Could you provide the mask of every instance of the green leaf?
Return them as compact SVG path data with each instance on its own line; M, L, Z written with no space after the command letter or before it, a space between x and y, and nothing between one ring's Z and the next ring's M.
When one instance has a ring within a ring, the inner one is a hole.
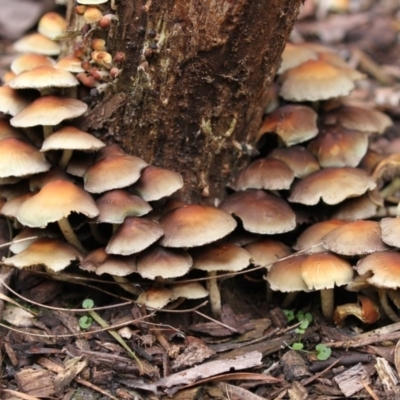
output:
M296 328L298 329L295 329L295 333L300 334L301 335L305 333L305 330L300 328Z
M297 350L302 350L304 346L302 343L298 342L297 343L293 343L292 348L294 350L299 351Z
M323 361L327 360L331 355L331 348L326 346L323 344L318 344L315 348L315 349L317 352L317 359Z
M313 318L311 313L307 312L304 316L304 319L308 321L310 323L312 322Z
M283 310L283 312L285 315L288 321L289 322L295 319L294 311L292 310Z
M301 311L301 310L297 312L296 317L299 322L304 320L305 319L305 315L303 311Z
M81 329L87 329L91 326L93 321L91 317L87 316L81 316L79 320L79 325Z
M302 320L302 321L299 327L300 329L304 330L308 328L310 322L306 319Z
M82 307L86 309L90 309L94 307L94 303L92 299L85 299L82 304Z

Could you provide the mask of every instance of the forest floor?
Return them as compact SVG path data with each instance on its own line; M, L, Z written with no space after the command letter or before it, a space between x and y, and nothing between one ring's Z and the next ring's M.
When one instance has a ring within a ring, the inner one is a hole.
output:
M7 400L48 398L63 399L171 399L175 400L216 399L289 399L293 400L346 398L384 400L400 398L400 324L382 320L369 327L354 318L347 318L339 328L320 315L318 293L301 294L286 311L280 307L285 297L275 293L271 302L266 302L266 287L262 271L247 272L221 282L223 305L222 321L212 320L209 305L199 301L186 301L175 309L155 313L138 306L113 282L89 280L80 272L69 282L52 279L40 272L20 271L13 276L11 286L0 293L1 313L8 304L23 304L30 312L26 314L6 307L7 315L0 327L0 397ZM392 0L370 1L349 1L352 9L335 13L308 0L292 36L293 41L312 41L333 47L354 67L368 75L350 96L361 103L373 106L389 114L395 125L376 142L376 147L400 136L400 1ZM35 19L26 24L14 19L14 2L0 1L10 11L0 14L1 47L4 51L0 58L0 68L5 69L14 55L7 50L10 42L35 24ZM38 17L48 6L47 2L26 1L24 6L32 16L39 4ZM341 304L356 302L356 296L339 288L334 294ZM0 239L3 244L9 240L7 227L2 221ZM89 298L97 308L82 308L83 302ZM122 339L123 345L115 339L115 331ZM0 278L8 273L4 266Z

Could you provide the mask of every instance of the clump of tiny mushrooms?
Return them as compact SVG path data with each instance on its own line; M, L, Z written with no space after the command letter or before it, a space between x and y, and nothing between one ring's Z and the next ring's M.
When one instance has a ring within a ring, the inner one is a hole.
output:
M28 36L15 43L15 49L24 53L10 64L14 77L0 88L0 110L4 115L0 122L0 196L4 199L1 213L12 220L21 237L34 233L37 237L24 245L11 247L13 255L3 260L5 264L21 268L42 264L56 274L77 260L84 270L100 275L109 274L147 307L160 308L179 298L202 298L208 295L214 316L221 316L221 299L217 281L218 273L242 271L250 265L265 267L269 301L272 291L292 292L320 290L323 316L332 319L334 307L334 286L352 285L356 272L365 278L362 287L376 285L384 311L393 319L399 318L388 306L387 297L396 298L392 291L400 285L389 276L400 264L398 233L400 226L397 218L385 218L379 223L376 218L388 196L380 189L396 177L400 158L381 155L377 165L371 162L370 142L375 135L382 134L391 123L390 119L379 111L350 104L345 98L364 75L351 68L332 50L310 45L287 45L278 75L279 92L261 124L258 136L260 146L274 134L277 142L234 177L229 186L232 192L216 207L194 204L166 203L165 199L179 192L184 183L180 174L149 164L138 156L128 154L117 145L107 145L93 135L76 127L73 120L87 112L87 105L77 98L77 87L81 84L100 92L118 76L124 61L124 53L108 53L105 39L96 36L96 29L105 30L118 21L116 15L104 13L106 0L77 0L75 9L80 27L87 37L75 46L74 54L55 60L61 49L54 39L65 35L65 20L53 13L46 14L39 23L39 33ZM207 271L207 290L199 283L180 283L193 269ZM296 229L302 231L294 244L292 238L284 243L285 234ZM383 258L393 253L385 272L376 269ZM83 222L78 226L71 224L71 214L80 214ZM245 240L235 240L237 230L250 234ZM82 234L82 223L90 228L91 235L89 239ZM138 288L138 281L151 285L145 290ZM289 305L295 295L289 294L284 302ZM302 254L292 255L291 247ZM285 101L285 105L279 106L279 97ZM319 222L312 225L310 215ZM37 126L43 127L39 136Z

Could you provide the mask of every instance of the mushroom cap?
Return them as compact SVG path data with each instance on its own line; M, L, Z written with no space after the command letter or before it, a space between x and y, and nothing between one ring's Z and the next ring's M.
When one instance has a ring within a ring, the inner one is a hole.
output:
M145 249L155 242L163 235L163 231L157 222L151 219L132 217L127 217L120 227L115 232L110 239L106 248L106 253L109 254L130 255L141 251Z
M68 55L64 57L63 57L57 61L57 62L54 66L57 68L74 73L81 73L85 71L81 66L82 60L72 55Z
M252 189L281 190L289 189L294 179L293 171L282 161L270 157L268 158L262 158L254 161L246 167L239 171L234 180L231 186L233 190L237 191L241 190Z
M13 241L9 248L12 253L17 254L25 250L34 242L43 237L50 238L56 238L56 235L52 232L46 229L30 228L23 228L18 234L13 237Z
M374 252L386 250L387 248L381 239L381 231L378 221L373 221L359 220L347 223L334 229L325 235L322 240L323 244L326 249L338 254L350 256L365 254L369 254Z
M73 87L79 85L79 82L71 72L48 65L42 65L21 73L9 82L9 86L14 89L41 89L54 87L65 88Z
M293 171L295 178L302 178L307 176L313 172L320 170L320 165L315 157L310 151L303 147L299 146L293 146L285 148L282 147L274 149L270 154L270 156L276 159L283 161Z
M213 207L194 204L179 207L169 212L162 217L159 222L164 232L164 236L160 239L160 244L166 247L190 247L201 246L213 242L226 236L234 230L236 226L236 221L225 211Z
M46 227L48 223L55 222L67 217L72 212L80 213L85 215L90 218L96 217L99 213L95 203L91 196L82 189L70 182L61 180L57 180L50 182L43 187L40 192L23 203L18 211L17 218L23 225L30 227Z
M390 181L394 178L400 175L400 153L395 153L384 158L377 163L374 167L372 175L374 179L377 183L378 188L382 187L386 181Z
M312 49L298 44L286 43L284 50L282 54L282 59L280 67L277 74L282 74L288 70L292 68L296 67L300 65L304 62L310 60L314 60L318 58L318 53Z
M38 32L43 35L50 39L54 40L57 36L61 36L64 32L66 30L67 24L66 20L59 14L55 12L46 12L40 19L38 25Z
M96 220L96 222L120 224L124 221L126 217L133 216L141 216L149 213L153 208L141 198L124 190L116 189L104 194L96 200L96 204L99 210L99 214Z
M14 49L19 52L24 53L32 53L45 55L50 56L56 56L60 54L61 48L59 44L39 33L33 33L23 37L13 44Z
M140 253L137 258L137 272L144 278L153 280L159 277L166 279L175 278L183 276L189 271L193 264L192 257L185 251L181 249L168 249L158 245L154 245Z
M359 260L355 268L360 275L363 275L372 272L373 276L367 279L370 284L382 288L396 289L400 287L400 253L393 251L385 251L383 252L378 252L370 254Z
M92 135L88 133L76 128L72 126L65 126L50 134L43 142L42 147L40 151L44 152L52 150L63 150L68 149L72 150L89 151L96 151L106 145L103 142Z
M24 268L36 265L43 265L55 272L63 270L70 265L73 260L82 260L82 254L75 248L69 244L55 239L45 238L40 238L32 243L27 249L11 257L3 259L3 261L6 265L10 265L19 268Z
M22 131L15 128L11 126L8 120L4 119L0 119L0 141L7 138L12 137L10 138L20 139L25 141L29 141L27 137Z
M368 149L368 137L366 133L348 129L338 126L330 126L323 129L316 138L312 140L308 147L308 148L318 159L319 163L323 168L334 167L356 167L361 161Z
M275 110L270 114L265 117L258 133L257 140L259 140L265 133L273 132L277 134L288 147L300 143L307 141L313 138L318 134L317 121L317 113L312 108L301 105L285 105Z
M371 191L359 197L347 199L340 204L338 209L333 213L332 218L343 219L341 220L353 221L361 219L366 219L375 217L378 207L376 203L371 200L370 195L375 191Z
M74 179L69 175L68 175L63 171L57 168L53 168L43 173L37 174L33 176L29 179L29 190L34 191L39 190L48 183L52 181L59 180L65 180L70 182L74 182Z
M98 275L105 273L115 276L126 276L131 274L137 272L136 265L136 256L125 257L107 254L104 248L99 248L87 254L80 264L80 268L90 272L94 272Z
M75 99L49 95L47 96L43 96L37 99L10 120L11 125L17 127L32 127L38 125L57 125L64 120L78 117L85 113L88 107L84 102Z
M380 222L380 226L382 233L382 241L390 246L400 248L400 234L399 236L400 228L400 217L396 218L382 218Z
M302 291L308 291L308 288L301 276L301 265L307 257L307 255L297 255L284 260L275 262L270 269L266 278L270 286L273 291L289 292Z
M109 0L77 0L75 1L79 4L86 5L94 5L103 4L107 2Z
M245 248L251 255L251 261L253 265L260 266L265 266L267 270L271 269L273 263L277 262L278 260L291 254L292 253L290 248L281 242L275 240L267 239L262 239L255 242L246 245Z
M326 100L332 98L348 95L355 86L353 81L346 72L341 69L337 68L322 60L309 60L300 65L285 72L281 77L283 83L279 94L286 100L297 101L311 101Z
M29 192L22 195L15 197L14 198L7 201L5 203L1 208L0 214L10 218L16 218L18 211L20 207L23 203L24 202L36 194L35 192Z
M29 105L32 101L32 97L22 93L12 88L8 85L4 85L0 87L0 112L14 116L16 115Z
M19 139L10 137L0 141L0 178L5 178L13 176L19 177L32 175L50 170L51 165L46 160L43 154L38 151L35 147Z
M242 221L244 229L252 233L267 234L275 234L287 232L293 230L296 226L296 217L294 213L287 203L282 199L272 194L259 190L246 190L229 195L222 201L219 207L223 210L235 215Z
M141 158L129 155L122 155L118 156L109 156L96 161L93 165L88 168L84 176L84 186L87 191L91 193L101 193L107 191L126 187L131 185L137 181L140 177L141 172L148 164L143 160Z
M308 256L302 263L300 268L301 272L301 276L309 290L320 290L334 288L334 286L341 286L350 283L353 277L354 272L350 264L345 260L335 255L328 253L315 253Z
M347 198L360 196L376 187L375 180L364 171L358 168L344 167L340 168L328 168L317 171L302 179L294 185L290 197L287 199L291 202L309 205L315 205L322 199L323 202L330 205L338 204Z
M339 124L346 128L371 133L382 133L393 124L390 118L385 114L375 109L357 106L347 105L342 105L342 106L327 113L324 118L324 124Z
M322 244L322 238L330 232L335 229L346 224L348 222L343 220L335 219L331 219L313 224L303 231L298 237L296 243L293 248L298 251L306 251L309 253L324 252L325 250Z
M160 287L157 287L146 290L139 295L137 299L137 303L145 305L147 307L157 309L161 309L167 305L170 301L176 300L177 296L170 290L166 288Z
M177 283L172 285L168 288L175 294L176 298L181 297L188 299L198 299L202 298L207 297L209 293L200 283L196 282L181 283Z
M13 72L17 75L21 73L43 65L54 66L55 62L52 58L45 56L41 54L33 54L27 53L29 54L21 54L18 58L14 59L10 66L12 72Z
M212 244L202 248L196 249L191 252L193 259L193 268L209 272L226 271L234 272L243 270L250 265L251 254L248 251L241 247L233 244L219 243L217 244Z
M169 170L149 165L141 172L141 176L134 186L134 191L138 193L145 201L155 201L172 194L183 187L183 178L179 173Z

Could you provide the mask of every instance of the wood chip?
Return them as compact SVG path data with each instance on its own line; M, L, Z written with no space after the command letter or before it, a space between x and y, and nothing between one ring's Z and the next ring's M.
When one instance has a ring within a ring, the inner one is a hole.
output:
M293 350L289 350L281 357L281 362L283 367L283 371L286 379L291 382L303 379L311 375L306 364L304 360L298 352Z
M334 380L338 385L342 392L346 397L349 397L363 389L365 384L370 384L371 380L366 370L363 365L360 363L336 376Z
M397 385L399 381L393 369L389 364L388 361L381 357L376 357L376 363L375 367L382 384L385 389L385 391L390 392L395 390Z
M296 381L294 381L290 389L288 389L288 393L290 400L307 400L308 396L308 392L306 388L300 383Z
M19 390L23 392L32 396L41 397L51 397L55 394L55 390L51 373L49 371L42 369L36 370L31 368L27 368L16 374L16 379Z

